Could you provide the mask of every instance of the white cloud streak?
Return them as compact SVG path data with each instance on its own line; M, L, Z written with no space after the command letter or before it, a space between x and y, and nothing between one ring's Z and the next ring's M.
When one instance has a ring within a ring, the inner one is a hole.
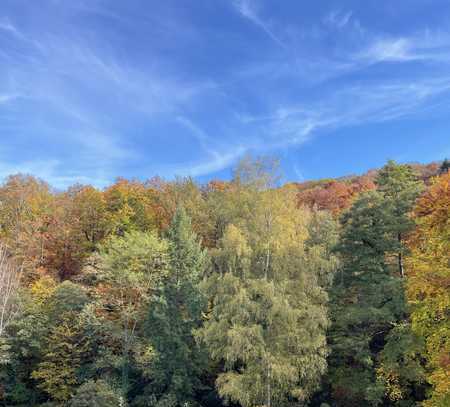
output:
M386 62L396 62L400 63L415 62L450 62L449 51L450 53L450 33L442 34L433 34L429 31L424 31L413 34L409 36L394 37L378 36L373 36L365 46L365 47L353 56L354 61L371 64Z
M229 167L233 164L249 150L246 147L238 146L228 152L216 153L204 159L197 162L189 163L184 164L171 169L170 171L175 174L179 174L185 176L191 176L193 177L211 174Z
M338 29L343 29L350 21L354 12L350 11L344 12L339 10L335 10L333 11L332 11L325 17L324 22L328 25L329 25Z
M149 59L157 61L141 65L121 54L112 42L82 30L40 33L21 30L7 19L0 20L0 34L22 40L20 54L5 49L11 63L0 69L0 107L5 110L18 98L33 106L33 112L29 112L43 138L58 135L60 144L71 144L76 152L77 168L70 171L63 168L67 163L60 157L1 165L0 176L16 171L31 172L46 179L59 188L74 182L90 182L102 186L115 177L122 163L142 161L143 154L137 142L132 143L135 120L144 129L146 124L165 120L172 125L176 123L193 137L201 150L197 159L186 158L183 162L171 167L155 163L165 174L206 175L227 168L248 151L268 152L307 142L318 134L356 125L393 120L419 114L436 103L438 98L450 92L450 75L431 69L407 78L396 80L390 77L389 64L440 64L445 68L450 61L450 35L424 32L394 36L362 30L356 12L339 10L328 13L319 23L323 35L350 36L352 41L339 43L335 52L301 53L301 41L295 41L280 29L281 25L275 21L266 19L255 0L233 0L234 11L265 33L275 44L291 52L266 54L246 66L238 61L219 77L194 79L182 69L166 69L170 64L158 64L158 52L149 48ZM353 73L364 73L377 64L386 64L386 74L360 83L347 77ZM91 12L122 22L127 18L112 11L104 11L100 2L91 7L86 0L83 13ZM248 114L238 89L241 84L245 85L250 98L256 100L254 112ZM304 86L306 97L300 92L294 97L288 84ZM14 119L17 128L24 126L22 115L8 121L8 126ZM333 80L346 76L348 80L327 87ZM206 117L213 108L220 119ZM76 15L81 7L75 7L70 12ZM318 96L307 95L312 88ZM55 115L62 123L54 123ZM173 140L167 140L168 150ZM226 83L234 83L235 90ZM274 27L284 34L279 36Z
M126 114L128 121L130 115L143 120L150 120L161 115L176 114L183 105L188 104L205 92L209 92L217 86L211 81L189 82L161 73L157 68L141 70L132 67L115 56L113 50L96 41L86 42L82 35L69 35L59 36L48 34L39 43L39 49L31 42L27 43L25 53L35 53L33 64L21 64L14 54L8 55L13 62L3 76L11 80L0 80L0 91L6 87L6 92L0 93L0 106L9 104L19 97L35 107L38 117L31 111L29 120L39 120L34 130L38 137L50 142L54 134L60 134L56 143L63 145L72 145L77 154L77 172L69 176L55 175L59 172L68 173L67 169L62 168L60 157L48 160L44 167L41 161L29 161L16 165L12 164L2 169L8 173L20 171L33 173L46 179L59 188L74 182L89 182L101 185L117 176L118 165L127 161L140 159L141 154L134 143L128 143L126 132L129 127L117 113ZM8 122L13 131L21 132L24 127L21 118L12 116ZM2 22L0 28L25 38L12 24ZM55 113L65 122L63 131L59 124L52 123ZM85 86L93 97L90 101L81 91Z
M22 37L22 35L17 28L13 25L9 19L2 19L4 20L0 20L0 30L10 33L18 37Z
M245 123L258 123L261 130L266 129L266 138L261 140L261 149L278 149L305 143L320 132L330 132L334 130L370 123L378 123L413 116L419 117L434 99L450 92L450 76L437 79L409 82L393 82L389 84L382 83L373 85L350 87L326 96L320 101L314 104L310 103L308 109L294 104L281 106L276 110L274 115L249 117L243 119Z
M285 49L287 48L286 44L275 34L271 28L269 23L265 21L258 13L258 11L253 0L233 0L233 4L239 14L243 17L247 19L255 25L257 26L279 46Z
M198 176L205 175L225 169L231 165L248 150L250 146L245 147L240 145L234 146L230 145L224 146L218 145L217 140L211 137L190 119L184 116L180 116L175 119L190 132L198 142L202 149L207 153L207 157L203 159L199 162L191 163L178 167L174 169L175 173L183 175Z
M370 63L389 62L405 62L426 59L426 55L416 54L412 41L406 38L395 38L393 39L385 39L377 40L368 46L368 48L360 52L357 56L357 58Z

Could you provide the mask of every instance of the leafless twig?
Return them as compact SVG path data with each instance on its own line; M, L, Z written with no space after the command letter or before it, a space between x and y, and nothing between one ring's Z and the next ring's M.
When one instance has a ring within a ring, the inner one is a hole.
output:
M2 336L7 326L11 321L17 312L17 303L16 299L22 273L22 267L17 266L11 258L5 245L0 243L0 337Z

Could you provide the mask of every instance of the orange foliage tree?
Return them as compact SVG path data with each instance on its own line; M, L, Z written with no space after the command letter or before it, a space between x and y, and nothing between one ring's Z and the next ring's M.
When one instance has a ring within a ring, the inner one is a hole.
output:
M35 270L43 265L45 253L45 236L48 230L53 206L53 196L47 183L28 175L17 174L9 177L0 187L0 238L12 254L24 266L24 280L28 281L34 278Z
M375 186L371 178L367 176L362 177L358 177L350 181L339 181L333 180L308 189L302 190L297 194L298 204L310 207L316 207L320 210L328 210L337 215L343 210L349 207L354 199L360 192L372 190Z

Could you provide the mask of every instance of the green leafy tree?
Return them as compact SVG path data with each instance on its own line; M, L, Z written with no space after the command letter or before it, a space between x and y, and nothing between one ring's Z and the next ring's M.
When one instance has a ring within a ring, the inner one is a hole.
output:
M36 382L31 376L32 371L36 368L41 359L44 337L47 331L48 321L47 316L40 306L33 301L29 294L24 292L21 296L22 306L17 318L13 320L5 331L5 335L0 344L1 351L0 374L1 389L0 396L0 401L8 405L26 405L26 403L33 405L41 400L45 400L45 396L41 390L36 386Z
M88 294L84 288L79 285L67 280L63 282L56 287L48 301L49 315L53 323L57 323L59 319L64 317L66 312L71 312L76 314L80 312L90 301Z
M75 394L69 403L69 407L119 407L124 406L123 399L104 381L100 380L94 381L92 380L85 383L78 388Z
M326 312L327 295L320 285L316 260L310 257L322 254L307 249L309 212L295 208L295 201L269 191L256 190L253 195L256 200L255 211L246 219L238 218L239 225L228 224L214 257L215 270L203 285L210 299L210 310L204 327L198 331L199 338L208 348L211 358L223 365L224 371L218 375L216 384L220 395L245 407L264 406L283 406L304 401L315 390L326 367L326 353L325 332L328 322Z
M80 324L79 313L90 300L83 288L69 281L65 281L55 288L48 300L47 307L49 326L48 332L43 343L41 360L30 376L39 382L38 387L46 392L53 401L64 402L69 400L76 388L80 383L79 369L89 349L89 344Z
M191 222L184 209L178 209L175 214L171 225L167 233L167 237L169 244L169 271L161 281L161 286L156 291L150 304L150 310L146 330L150 342L155 352L155 357L152 364L152 381L151 386L152 392L159 400L158 405L163 405L169 400L173 400L174 405L181 406L193 401L195 392L200 386L199 378L205 366L205 355L197 345L193 336L193 330L199 327L201 323L201 315L205 303L199 288L199 283L204 273L206 262L206 253L202 248L195 234L192 230Z
M80 368L82 359L87 350L86 341L82 336L74 314L68 312L52 330L47 338L43 352L42 360L38 365L36 370L32 372L32 377L39 381L38 387L45 391L50 397L50 398L59 402L64 402L70 399L80 381L78 375L78 369Z
M47 399L58 400L66 400L78 382L77 362L85 357L82 344L87 343L80 328L78 316L80 312L90 300L82 287L67 281L58 285L52 278L44 277L37 281L28 289L22 289L20 293L20 306L18 318L11 323L6 330L2 348L4 352L0 369L4 386L4 398L7 403L13 405L25 403L32 405Z
M111 321L111 326L121 341L121 381L122 393L125 397L130 388L129 378L130 362L130 357L133 347L137 343L138 333L142 327L151 297L167 273L168 259L168 245L166 241L158 238L156 234L133 231L124 235L123 237L113 236L101 247L101 269L99 278L100 282L97 288L97 294L100 298L101 308L104 318Z

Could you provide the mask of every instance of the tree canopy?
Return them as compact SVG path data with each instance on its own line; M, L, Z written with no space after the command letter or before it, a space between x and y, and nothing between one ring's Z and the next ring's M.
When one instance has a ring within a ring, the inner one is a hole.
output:
M237 165L229 181L214 180L203 186L191 178L178 178L169 182L156 177L146 181L120 179L102 190L89 185L75 185L64 191L54 191L45 182L28 175L10 175L0 186L0 405L11 407L81 407L85 406L174 407L358 407L362 406L439 407L450 405L450 176L445 162L426 165L398 164L392 161L363 175L284 185L277 159L248 157Z

